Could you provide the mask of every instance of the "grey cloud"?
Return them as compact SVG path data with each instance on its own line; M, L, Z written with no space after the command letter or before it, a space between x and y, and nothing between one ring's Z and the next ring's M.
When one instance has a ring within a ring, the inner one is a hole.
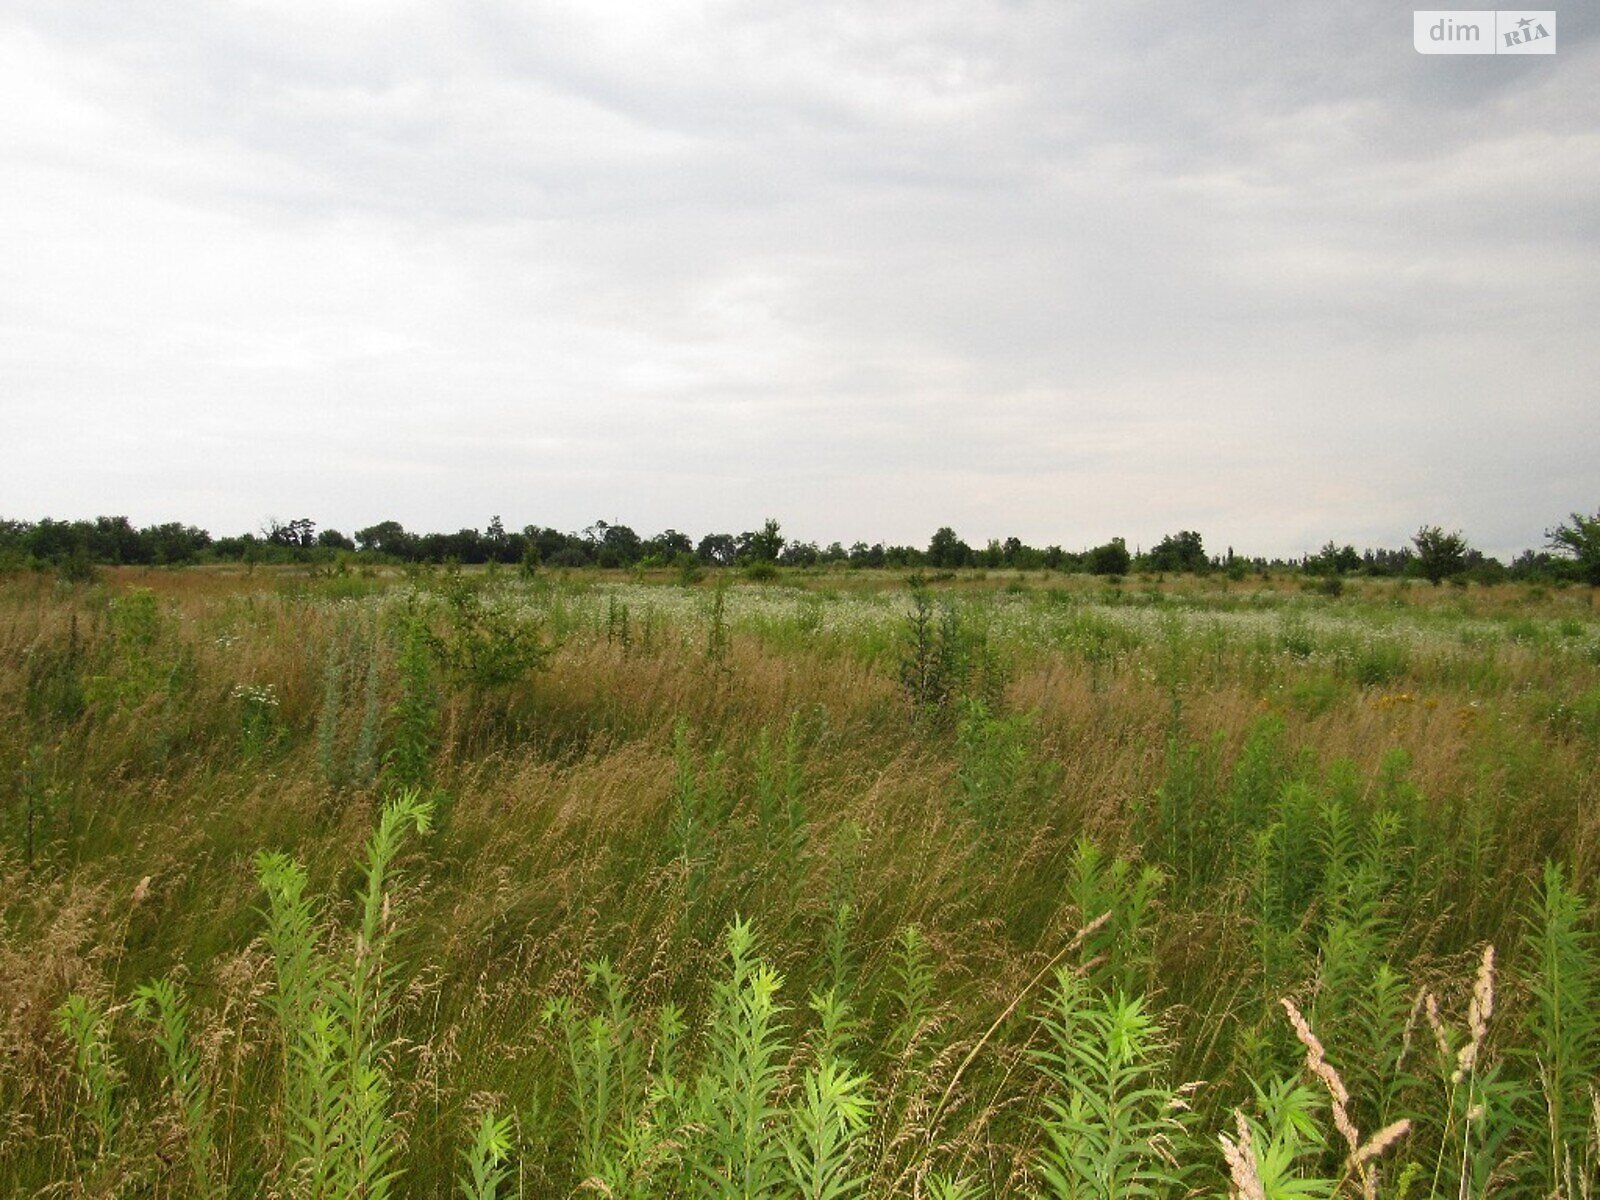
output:
M392 515L432 528L507 518L577 525L601 510L642 527L744 527L771 511L804 536L924 538L934 525L1075 544L1123 532L1145 542L1182 522L1263 552L1296 552L1307 536L1399 541L1422 519L1461 524L1490 549L1517 550L1572 507L1592 507L1599 357L1588 328L1600 297L1600 109L1593 35L1580 13L1562 14L1561 53L1549 61L1422 58L1410 48L1410 12L1371 0L1347 6L997 3L366 6L124 4L95 10L23 0L6 13L14 123L0 141L12 186L0 209L20 248L0 270L0 406L25 453L0 497L5 512L114 510L237 526L295 504L344 526ZM60 471L59 414L72 413L85 471Z

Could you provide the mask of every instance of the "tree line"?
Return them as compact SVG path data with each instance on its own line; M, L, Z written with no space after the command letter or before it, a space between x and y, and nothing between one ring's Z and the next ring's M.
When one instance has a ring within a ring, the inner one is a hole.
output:
M926 547L857 542L849 546L786 539L776 519L741 533L708 533L697 540L672 528L644 538L627 525L600 520L576 533L533 524L512 531L496 515L483 530L465 528L452 533L416 533L392 519L346 534L304 518L266 521L259 532L219 538L196 526L173 523L136 527L126 516L103 516L88 520L0 520L0 567L58 568L69 575L103 565L177 565L208 562L272 563L333 561L349 556L386 563L520 564L525 568L741 568L751 571L834 565L860 568L1048 570L1106 576L1224 572L1239 579L1253 571L1292 569L1329 580L1354 575L1493 582L1509 579L1572 580L1600 586L1600 514L1576 514L1546 532L1546 544L1505 563L1472 547L1461 533L1424 525L1405 547L1360 549L1330 541L1314 555L1284 559L1209 554L1199 533L1188 529L1165 536L1150 549L1130 549L1122 537L1080 551L1030 546L1015 536L974 547L946 525L935 532Z

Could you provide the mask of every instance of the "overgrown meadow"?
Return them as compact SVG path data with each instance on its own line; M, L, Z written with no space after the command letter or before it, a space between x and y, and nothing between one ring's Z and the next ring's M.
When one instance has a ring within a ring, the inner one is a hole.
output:
M599 573L119 570L77 585L26 572L0 578L0 1195L157 1197L1185 1197L1590 1197L1600 1179L1600 955L1594 937L1600 754L1600 617L1591 588L1439 587L1385 579L1310 590L1297 577L1107 580L991 571L919 581L872 571L769 571L770 579Z

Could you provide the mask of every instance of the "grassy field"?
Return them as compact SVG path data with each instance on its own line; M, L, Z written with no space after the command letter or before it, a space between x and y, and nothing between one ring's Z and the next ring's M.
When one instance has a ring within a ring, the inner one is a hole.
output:
M989 571L927 581L867 572L787 573L765 583L625 574L353 574L193 569L113 571L78 587L29 573L0 578L0 1195L245 1197L1062 1197L1589 1196L1600 1179L1600 997L1592 902L1600 859L1600 616L1592 590L1347 580L1337 596L1293 578L1124 580Z

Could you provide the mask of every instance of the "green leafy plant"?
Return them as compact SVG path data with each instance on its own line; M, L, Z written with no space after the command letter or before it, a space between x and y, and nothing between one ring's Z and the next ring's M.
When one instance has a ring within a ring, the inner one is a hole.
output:
M486 600L483 591L457 575L447 577L442 589L445 621L438 632L427 626L427 639L438 662L449 675L479 692L491 692L514 683L545 665L554 647L545 641L539 624L513 604Z
M510 1156L512 1123L509 1116L498 1116L491 1111L485 1111L475 1127L472 1142L462 1150L464 1171L458 1178L458 1188L462 1200L499 1200L502 1187L509 1175L508 1161Z
M194 1194L205 1200L215 1200L226 1195L226 1185L219 1170L213 1094L198 1052L189 1033L189 1007L183 991L171 980L155 980L137 989L134 999L135 1012L154 1027L155 1041L161 1053L163 1077L183 1132L186 1161Z
M306 894L305 869L280 854L258 855L257 871L268 900L268 946L273 956L277 984L271 1002L278 1019L283 1081L284 1175L308 1197L386 1197L397 1174L393 1162L399 1138L389 1111L388 1024L394 993L389 961L395 930L391 907L392 866L409 829L421 833L429 827L432 804L406 792L385 807L365 853L359 929L334 953L322 947L328 937L315 900Z
M729 1200L775 1195L783 1184L786 1152L782 1139L772 1135L784 1116L777 1094L785 1073L788 1044L782 1027L781 976L757 955L754 931L747 922L735 921L725 934L730 973L714 985L706 1041L706 1062L696 1086L694 1099L701 1133L690 1151L699 1195Z
M1059 968L1052 991L1038 1020L1044 1043L1029 1056L1046 1089L1037 1123L1044 1140L1032 1164L1043 1188L1035 1194L1053 1200L1125 1200L1130 1197L1179 1195L1184 1187L1188 1116L1181 1092L1164 1079L1166 1053L1160 1025L1138 997L1093 993L1072 969Z
M1588 904L1570 885L1559 865L1546 862L1541 886L1526 912L1522 949L1528 964L1532 1002L1524 1021L1531 1044L1526 1052L1536 1073L1540 1108L1531 1173L1541 1195L1568 1197L1590 1192L1600 1166L1593 1156L1594 1112L1591 1102L1595 1067L1600 1064L1600 961L1596 954Z
M402 692L390 711L392 729L391 744L385 757L384 773L390 785L399 790L426 788L431 781L433 753L438 739L439 699L434 681L430 636L420 613L412 610L402 620L399 631L400 647L397 664Z
M928 718L947 712L966 681L967 665L963 651L960 621L955 608L949 605L939 606L926 588L914 583L911 595L912 608L906 619L903 631L899 671L901 691L919 717Z
M80 1110L89 1121L94 1138L94 1157L100 1158L112 1153L118 1132L125 1075L111 1043L111 1018L106 1006L85 995L74 993L56 1010L57 1026L70 1042L73 1050Z
M1014 807L1047 791L1056 772L1035 751L1034 717L1030 714L993 715L988 704L978 697L961 700L956 735L959 763L956 778L958 804L985 832L994 833L1004 824Z

